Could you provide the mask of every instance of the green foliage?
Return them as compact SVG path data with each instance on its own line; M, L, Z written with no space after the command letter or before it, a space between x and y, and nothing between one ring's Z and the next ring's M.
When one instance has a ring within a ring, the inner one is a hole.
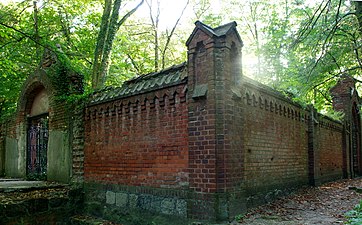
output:
M320 112L333 114L329 90L338 80L343 73L360 80L361 68L361 35L359 27L354 5L346 1L322 0L311 3L303 0L293 1L278 0L274 1L261 0L231 1L220 1L217 8L211 0L191 0L189 8L195 15L188 15L188 22L177 28L165 53L165 67L180 63L186 60L186 49L184 44L193 27L194 20L200 20L212 27L234 20L238 22L238 29L244 42L243 55L243 73L284 92L292 93L296 101L306 104L313 103ZM0 54L2 59L0 63L0 117L13 114L23 81L38 67L41 57L37 52L42 52L44 47L60 45L66 59L65 70L72 69L85 76L85 90L90 90L91 82L91 70L102 13L101 1L94 0L73 0L37 1L38 17L38 32L34 28L33 1L27 0L13 5L0 4ZM137 75L153 72L155 67L154 36L149 16L130 17L121 27L115 38L112 51L112 62L109 69L106 85L120 86L126 80ZM162 27L158 30L160 54L171 29ZM163 20L169 19L161 16Z
M240 221L246 216L243 214L239 214L234 217L235 221L239 222Z
M354 13L354 7L348 1L324 0L311 3L306 1L286 1L282 0L272 1L260 1L248 0L241 3L237 1L225 2L224 7L230 18L238 22L244 44L244 73L256 79L261 82L279 89L292 93L299 102L313 103L319 112L333 113L329 91L343 74L359 79L361 72L361 34L359 29L350 29L359 27L357 17ZM255 60L251 63L250 58Z
M0 4L0 53L3 59L0 63L1 82L0 99L0 112L1 118L13 114L16 109L18 98L23 83L29 75L33 73L40 63L41 55L45 48L54 49L65 67L56 67L54 79L58 85L66 84L63 75L71 70L84 75L85 91L89 92L91 88L91 70L96 44L96 38L100 29L102 13L102 6L100 1L90 0L71 1L67 0L43 1L36 1L37 17L37 31L34 27L34 8L33 1L28 0L8 5ZM153 72L155 62L153 49L155 49L149 18L131 18L122 26L116 36L112 51L112 61L106 81L106 85L120 86L125 81L137 75ZM190 32L177 29L170 41L169 47L165 53L165 67L180 63L186 60L186 48L184 44ZM170 30L161 28L159 32L160 53L167 40ZM65 85L61 88L65 99L70 94ZM61 52L58 52L56 45L61 47Z
M348 218L347 224L355 225L359 225L362 224L362 199L359 204L354 207L354 209L346 213L346 214L347 220Z
M86 90L90 85L90 63L92 60L95 43L95 37L98 31L98 25L101 14L98 9L100 8L100 2L91 0L71 1L67 0L45 1L37 2L38 30L34 30L34 10L33 1L26 0L19 3L6 5L0 2L0 54L2 59L0 63L0 119L2 120L15 113L22 86L27 77L35 71L39 64L42 56L37 53L42 53L45 48L51 49L57 53L58 57L62 62L63 67L56 66L56 76L54 79L58 86L63 85L64 96L67 96L71 90L67 90L64 73L71 71L75 71L79 74L84 74L85 78ZM61 51L55 46L61 46Z
M0 26L0 56L1 54L0 69L0 120L4 120L16 110L16 105L22 84L29 73L35 69L36 65L32 59L36 58L36 57L33 51L35 46L20 34L14 30L4 26ZM21 29L24 27L19 22L17 16L18 12L9 6L4 6L0 4L0 22L6 22L17 29ZM29 15L25 10L21 15Z

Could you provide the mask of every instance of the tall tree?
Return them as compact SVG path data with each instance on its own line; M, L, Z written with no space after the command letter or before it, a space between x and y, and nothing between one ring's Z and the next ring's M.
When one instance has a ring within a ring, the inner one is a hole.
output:
M153 34L154 56L154 71L158 71L161 64L161 69L164 69L166 67L166 63L167 51L169 50L172 37L173 37L178 26L183 16L185 11L189 4L189 0L187 0L181 12L173 25L171 29L167 28L163 31L159 28L161 12L160 10L161 4L159 0L156 1L156 3L152 0L146 0L148 6L149 12L149 18L151 22L151 29Z
M76 1L62 0L50 0L40 1L26 0L19 3L7 4L0 3L0 54L2 58L0 65L0 105L0 109L6 111L0 111L0 117L10 113L15 109L18 96L20 92L21 85L28 75L32 73L38 65L40 52L45 48L57 50L54 46L59 44L66 56L71 59L72 66L81 71L86 77L86 83L91 87L90 67L92 65L96 40L94 37L98 35L101 13L97 10L101 7L99 1L93 0L80 0ZM131 10L123 17L123 21L134 12ZM108 44L108 53L110 48Z
M156 10L155 14L153 9L154 7L153 2L154 4L153 0L146 0L148 6L150 17L154 40L154 65L155 71L158 71L159 67L159 29L160 9L160 4L159 0L157 0L156 5Z
M99 32L95 49L94 53L92 75L92 87L95 89L103 87L105 82L106 77L108 73L111 59L111 52L116 34L122 24L143 4L144 0L142 0L133 8L129 11L119 20L119 16L122 2L122 0L105 0L103 13Z

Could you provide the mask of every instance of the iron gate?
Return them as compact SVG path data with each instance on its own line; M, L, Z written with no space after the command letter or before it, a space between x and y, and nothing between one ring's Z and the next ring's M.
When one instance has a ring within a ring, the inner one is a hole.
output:
M48 115L36 116L38 117L29 118L28 130L27 135L27 175L29 179L44 180L46 179L47 171L47 157L48 135Z
M352 108L352 135L351 158L352 162L351 163L353 176L361 176L362 174L362 168L361 147L361 133L360 126L361 128L360 116L360 112L355 102Z

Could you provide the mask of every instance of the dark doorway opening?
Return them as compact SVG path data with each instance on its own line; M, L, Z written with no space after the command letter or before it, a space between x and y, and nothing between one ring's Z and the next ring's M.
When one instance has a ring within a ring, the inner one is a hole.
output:
M48 139L49 135L48 126L48 113L28 118L27 141L27 178L31 180L46 180L47 176L47 161Z

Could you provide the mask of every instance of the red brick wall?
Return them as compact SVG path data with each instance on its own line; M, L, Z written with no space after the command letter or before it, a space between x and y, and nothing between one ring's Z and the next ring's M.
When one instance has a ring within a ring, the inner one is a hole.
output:
M227 39L223 36L219 37L210 37L209 33L202 29L196 29L188 43L188 63L189 127L190 175L190 188L197 192L220 193L232 190L240 189L241 170L240 167L241 163L240 139L241 133L234 132L234 126L240 119L239 109L235 105L231 89L239 82L241 75L241 70L238 55L241 51L242 44L235 32L229 32ZM200 90L202 86L207 88L207 92L200 96Z
M65 101L55 100L56 101L50 103L49 122L49 129L52 130L68 130L69 122L69 111L71 110Z
M252 195L259 192L263 192L306 184L308 183L308 142L306 112L300 107L277 95L249 84L245 92L245 98L242 103L244 112L243 124L240 127L243 133L243 147L245 156L245 184L247 193Z
M89 107L86 109L85 130L85 147L84 152L85 158L84 171L85 181L91 181L138 186L138 185L154 187L183 187L188 185L188 138L187 133L188 115L184 85L179 86L148 93Z
M188 47L189 48L188 71L188 88L189 134L189 138L190 178L190 189L196 192L207 192L209 193L216 192L217 188L216 149L216 135L215 126L216 122L215 113L215 88L210 89L214 84L209 85L208 82L214 83L215 78L214 71L215 67L213 41L205 32L198 30L195 35L197 38L192 40ZM205 85L209 88L204 96L193 99L194 94L201 85ZM196 209L192 211L203 211Z
M70 122L71 136L72 159L72 182L83 182L84 174L84 120L85 100L75 101L72 105L73 106L72 121Z
M343 135L342 131L343 131L342 125L330 120L326 118L321 118L319 124L319 150L320 158L319 163L320 175L320 179L322 182L329 181L342 178L343 174L343 150L342 148L343 144L342 139Z
M239 133L242 133L242 139L244 154L244 178L246 190L246 194L252 196L272 191L276 189L293 188L303 185L308 184L308 180L313 184L319 184L328 181L343 178L343 127L341 123L332 120L322 115L315 115L313 119L309 111L293 103L274 91L249 79L245 79L244 86L244 100L241 104L243 118ZM311 123L312 127L307 125Z
M238 213L241 208L261 203L271 194L271 198L287 189L309 184L318 184L326 180L338 178L343 173L343 136L341 124L317 115L312 108L305 109L274 90L248 78L241 78L238 55L243 45L232 23L215 30L198 22L188 41L187 84L155 90L103 103L86 106L85 121L84 171L85 182L131 186L144 186L154 188L164 187L187 190L187 213L189 217L224 220Z
M16 130L17 126L20 122L21 120L15 115L13 116L4 122L3 128L4 128L4 134L7 137L12 138L16 138L17 136Z

